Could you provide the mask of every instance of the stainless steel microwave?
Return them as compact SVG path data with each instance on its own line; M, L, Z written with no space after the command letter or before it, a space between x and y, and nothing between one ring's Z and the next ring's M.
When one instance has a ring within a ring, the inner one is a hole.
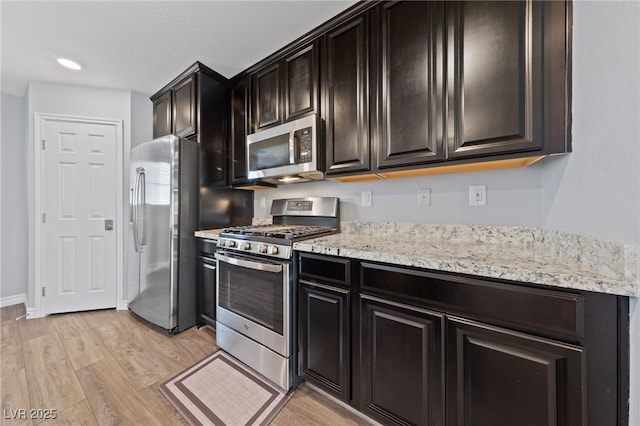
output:
M248 179L257 179L267 182L277 184L320 180L324 178L324 164L320 146L321 128L319 115L315 114L282 124L247 136L247 153Z

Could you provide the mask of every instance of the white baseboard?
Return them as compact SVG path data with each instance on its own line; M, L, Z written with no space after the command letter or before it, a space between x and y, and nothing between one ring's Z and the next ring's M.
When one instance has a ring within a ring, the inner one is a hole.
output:
M19 294L17 295L0 298L0 308L8 306L10 306L18 304L24 304L26 308L27 302L27 295L23 293L24 294Z

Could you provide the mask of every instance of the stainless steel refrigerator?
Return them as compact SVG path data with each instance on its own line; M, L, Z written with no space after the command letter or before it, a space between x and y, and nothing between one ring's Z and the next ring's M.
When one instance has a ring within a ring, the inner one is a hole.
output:
M199 143L171 135L140 144L131 149L130 170L130 247L128 261L132 263L129 269L138 273L129 273L127 292L129 309L144 319L173 333L177 333L194 325L196 320L196 247L194 233L198 227L199 205Z

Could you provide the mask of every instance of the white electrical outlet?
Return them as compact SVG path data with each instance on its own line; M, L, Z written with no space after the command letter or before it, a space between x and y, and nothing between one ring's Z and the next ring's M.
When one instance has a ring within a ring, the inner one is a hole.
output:
M261 196L259 199L259 204L260 208L266 208L266 198L265 196Z
M486 185L479 185L475 186L469 186L469 206L484 206L487 204L486 193Z
M372 192L370 191L362 191L361 194L361 205L364 206L371 206L372 204Z
M431 189L429 188L419 188L418 191L417 198L418 196L417 203L418 205L429 206L431 201Z

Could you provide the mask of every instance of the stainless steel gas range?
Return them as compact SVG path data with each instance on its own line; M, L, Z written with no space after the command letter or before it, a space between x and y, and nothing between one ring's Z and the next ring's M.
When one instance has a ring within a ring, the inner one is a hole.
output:
M295 335L296 265L293 258L293 242L338 232L339 222L339 199L334 197L302 198L274 200L271 207L273 225L232 227L224 229L219 236L216 255L217 269L216 345L246 364L285 390L293 386L295 375Z

